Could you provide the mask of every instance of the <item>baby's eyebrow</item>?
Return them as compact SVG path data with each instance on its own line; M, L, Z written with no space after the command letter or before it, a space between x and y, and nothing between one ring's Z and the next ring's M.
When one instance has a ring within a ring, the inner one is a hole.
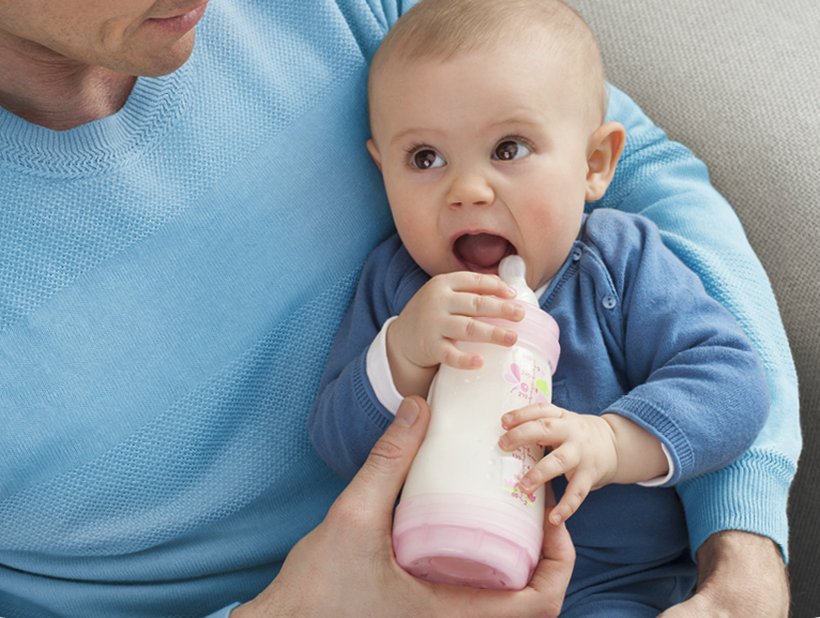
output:
M500 126L512 125L523 126L535 129L540 129L543 125L543 121L535 118L530 115L512 115L492 122L488 124L488 128L492 128Z
M432 135L436 137L443 137L445 132L432 128L409 127L402 130L392 137L390 144L393 145L400 141L406 139L408 135Z

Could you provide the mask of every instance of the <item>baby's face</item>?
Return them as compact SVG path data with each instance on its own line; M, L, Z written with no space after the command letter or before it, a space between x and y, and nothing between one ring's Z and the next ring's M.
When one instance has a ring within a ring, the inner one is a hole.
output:
M508 254L517 253L525 260L530 287L538 288L558 271L579 231L587 189L587 153L589 138L596 127L589 112L589 101L577 93L570 73L557 62L533 53L530 45L519 49L485 50L459 54L448 60L433 59L410 62L387 61L376 76L371 104L372 141L367 145L381 169L398 232L413 258L430 275L460 270L497 274L498 262Z

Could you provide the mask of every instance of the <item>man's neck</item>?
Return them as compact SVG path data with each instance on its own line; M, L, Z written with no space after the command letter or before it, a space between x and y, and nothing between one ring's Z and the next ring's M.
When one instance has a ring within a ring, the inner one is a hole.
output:
M116 73L105 68L78 63L36 44L7 36L0 32L0 106L32 123L56 130L66 130L115 113L123 106L135 82L135 77Z

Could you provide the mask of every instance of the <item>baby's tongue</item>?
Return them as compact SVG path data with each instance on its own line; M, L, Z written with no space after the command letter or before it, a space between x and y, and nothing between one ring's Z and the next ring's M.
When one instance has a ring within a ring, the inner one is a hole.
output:
M481 233L483 234L465 235L460 237L455 241L454 250L457 256L466 264L471 267L476 267L480 269L489 269L496 266L501 259L507 255L510 246L507 240L497 235Z

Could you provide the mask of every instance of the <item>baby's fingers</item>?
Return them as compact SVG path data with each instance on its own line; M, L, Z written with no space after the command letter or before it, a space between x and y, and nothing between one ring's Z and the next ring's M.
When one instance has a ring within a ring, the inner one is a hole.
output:
M593 481L592 475L582 470L578 470L572 477L559 503L550 511L549 518L550 523L557 526L574 514L588 495L592 487Z
M510 300L504 300L491 295L462 292L457 292L449 299L448 308L450 313L458 315L477 317L496 318L517 321L523 319L525 312L521 304Z
M476 369L481 367L483 363L481 355L473 353L468 353L461 350L450 340L442 339L436 347L436 360L441 364L460 369Z
M502 418L502 425L506 428L510 428L499 438L499 446L506 451L511 451L523 446L534 444L545 446L554 446L567 440L569 433L569 426L561 413L561 409L549 404L537 404L505 414ZM544 413L538 415L539 410ZM508 422L508 418L514 419Z
M544 457L528 470L519 482L520 486L529 493L539 486L576 468L580 462L580 454L577 449L567 445L563 445Z
M507 413L502 416L502 426L506 429L510 429L525 422L543 418L548 419L555 419L563 417L566 410L550 403L536 403L520 408Z
M442 325L441 334L446 338L457 341L486 342L506 346L512 346L517 341L517 332L513 329L487 323L477 319L463 316L453 316Z
M512 298L516 296L515 290L508 285L496 275L479 273L467 271L458 271L442 275L439 275L453 291L460 292L471 292L483 295L493 295L502 298Z

